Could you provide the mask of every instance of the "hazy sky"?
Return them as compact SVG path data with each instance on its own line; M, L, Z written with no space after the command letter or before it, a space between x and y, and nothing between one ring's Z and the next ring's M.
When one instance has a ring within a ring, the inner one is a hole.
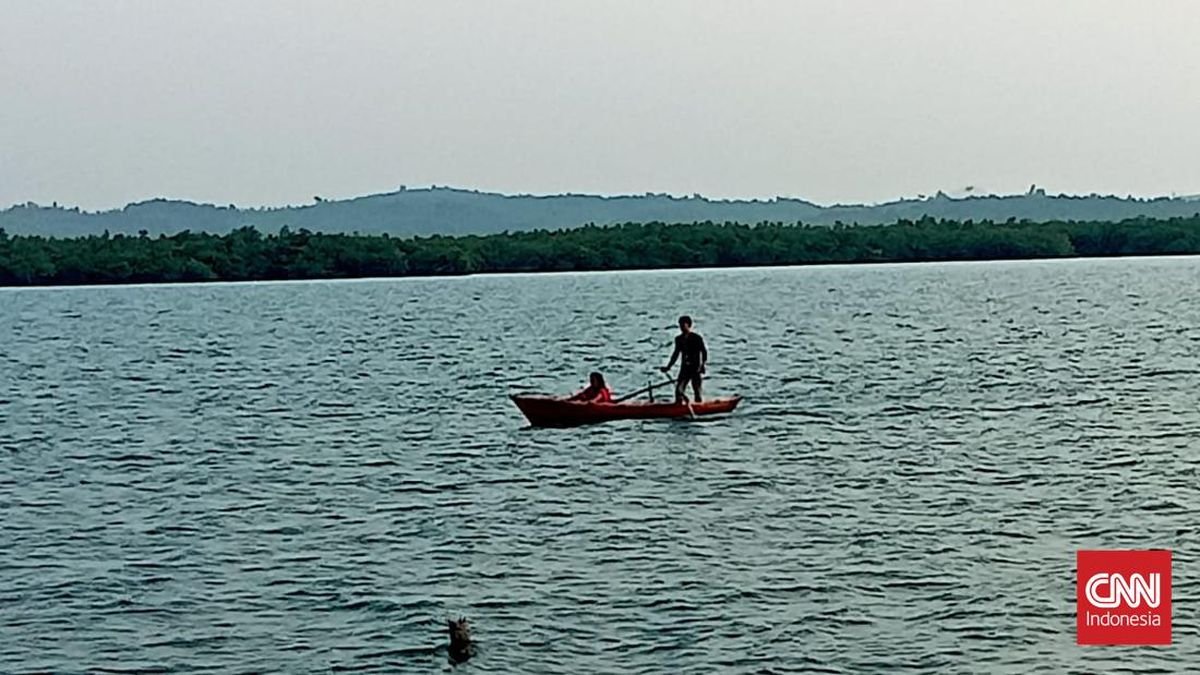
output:
M404 2L0 0L0 206L31 200L101 208L156 196L245 205L306 202L433 183L511 192L698 193L714 196L797 196L819 201L876 201L973 185L990 192L1022 191L1035 182L1053 191L1152 194L1200 192L1200 2L831 0L827 1L552 1Z

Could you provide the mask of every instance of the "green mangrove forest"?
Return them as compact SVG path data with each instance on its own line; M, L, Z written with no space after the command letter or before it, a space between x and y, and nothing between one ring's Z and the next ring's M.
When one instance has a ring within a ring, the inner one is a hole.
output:
M100 235L70 238L9 235L0 230L0 285L44 285L265 280L448 275L481 273L745 266L1158 255L1200 253L1200 217L1132 220L1116 222L981 222L926 219L878 226L814 226L774 223L751 225L706 222L687 224L646 223L468 236L390 237L386 235L326 234L285 228L267 234L248 226L223 235L187 232L157 236Z

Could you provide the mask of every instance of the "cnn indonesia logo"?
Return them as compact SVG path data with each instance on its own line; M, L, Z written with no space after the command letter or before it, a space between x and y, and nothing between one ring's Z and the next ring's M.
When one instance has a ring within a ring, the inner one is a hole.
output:
M1167 550L1079 550L1077 554L1077 643L1083 645L1171 645L1171 552Z

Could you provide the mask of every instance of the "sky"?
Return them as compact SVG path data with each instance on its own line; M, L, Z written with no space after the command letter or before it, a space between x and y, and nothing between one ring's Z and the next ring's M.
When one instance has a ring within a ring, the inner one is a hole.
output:
M103 209L157 196L245 206L295 204L435 184L514 193L698 193L714 197L799 197L822 203L878 202L937 191L1022 192L1035 183L1052 192L1163 195L1200 192L1200 2L1079 0L778 0L315 1L295 0L0 0L0 207L30 201Z

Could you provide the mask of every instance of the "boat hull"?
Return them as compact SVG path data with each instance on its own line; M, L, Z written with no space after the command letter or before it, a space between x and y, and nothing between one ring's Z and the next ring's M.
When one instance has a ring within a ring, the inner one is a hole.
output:
M693 416L704 416L732 412L740 402L741 396L710 399L690 405L672 402L646 402L602 403L571 401L559 397L531 395L510 395L513 401L533 426L542 427L571 427L624 419L687 418Z

